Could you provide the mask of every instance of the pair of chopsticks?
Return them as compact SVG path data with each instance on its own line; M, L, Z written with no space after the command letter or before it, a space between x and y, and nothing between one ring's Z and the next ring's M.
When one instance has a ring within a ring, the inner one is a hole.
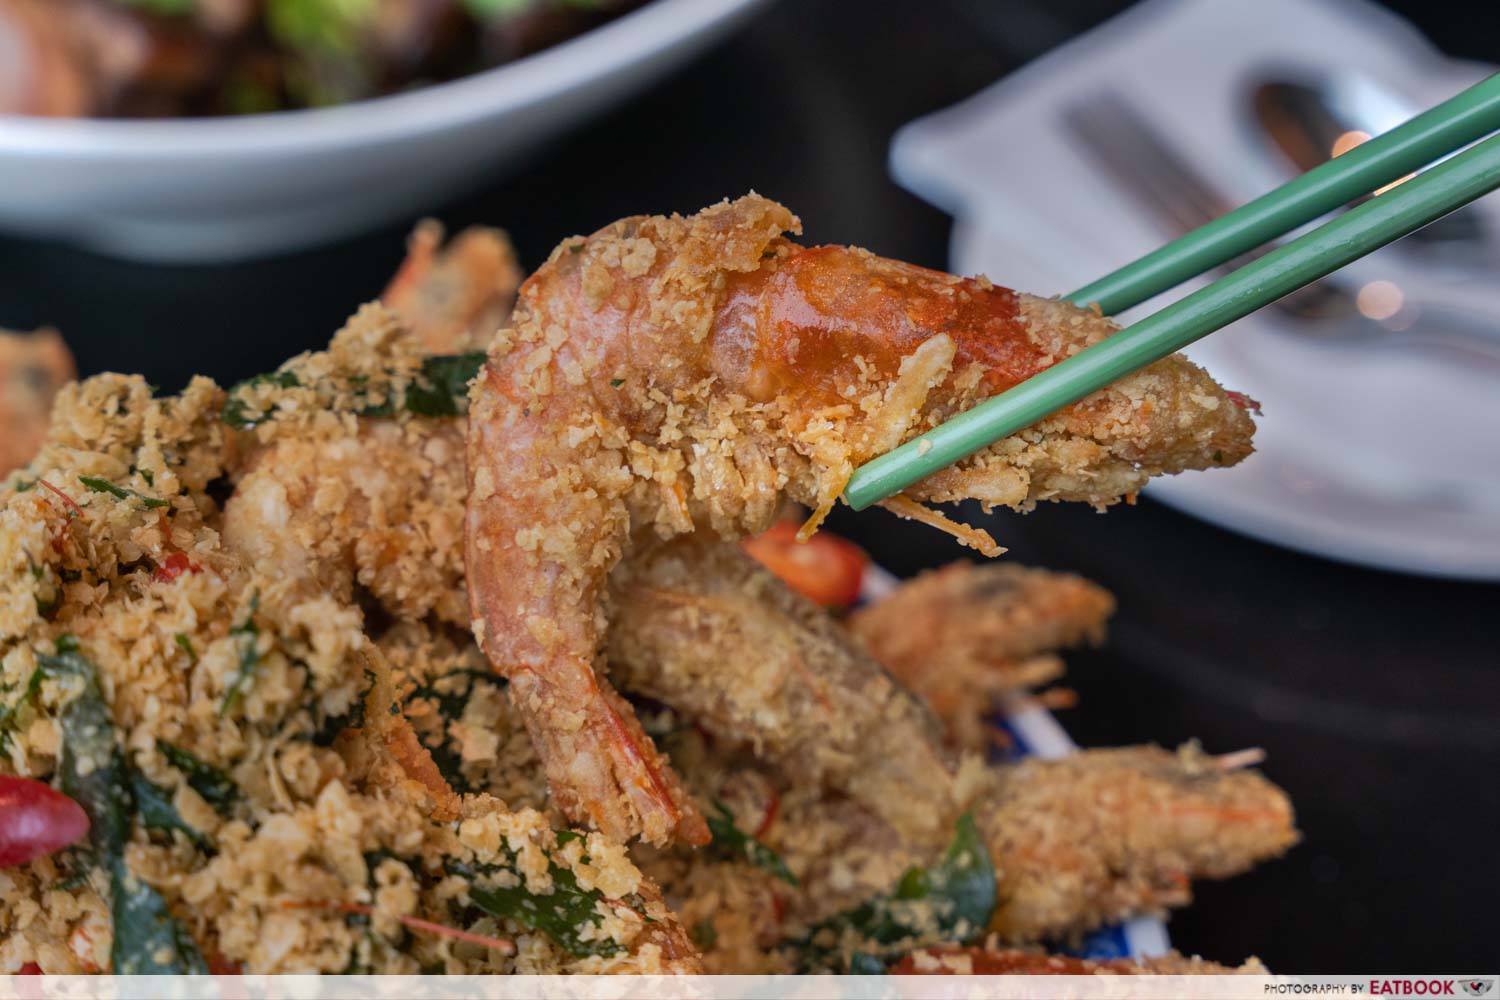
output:
M1113 316L1442 159L1447 159L1138 322L858 468L845 488L845 500L859 511L1111 383L1440 218L1500 187L1500 134L1455 155L1450 154L1500 130L1500 77L1499 73L1418 116L1067 296L1070 301Z

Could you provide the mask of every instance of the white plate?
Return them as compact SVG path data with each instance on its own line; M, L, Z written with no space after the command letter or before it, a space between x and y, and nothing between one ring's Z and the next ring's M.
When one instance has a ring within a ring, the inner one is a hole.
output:
M505 66L406 93L336 107L238 117L167 120L59 120L0 115L0 225L12 231L68 237L119 256L170 261L222 261L276 252L325 241L410 215L504 169L535 145L639 89L735 26L765 0L655 0L644 7L573 39Z
M1254 5L1186 3L1152 0L964 103L903 129L893 146L892 165L902 183L958 215L951 251L951 268L1043 294L1067 292L1162 243L1166 237L1143 209L1101 174L1060 125L1059 109L1104 88L1123 94L1228 193L1244 201L1278 183L1242 116L1247 82L1272 64L1368 75L1422 107L1437 102L1483 74L1475 67L1443 60L1403 24L1364 3L1264 0ZM1226 385L1262 402L1254 455L1235 469L1193 473L1153 482L1147 494L1216 524L1289 547L1366 565L1450 577L1500 580L1500 372L1464 366L1445 355L1316 343L1288 332L1270 313L1259 313L1213 335L1187 352ZM1398 280L1416 296L1489 302L1500 316L1500 286L1415 267L1389 250L1359 262L1345 272L1349 281ZM1500 205L1493 199L1476 206L1500 226Z

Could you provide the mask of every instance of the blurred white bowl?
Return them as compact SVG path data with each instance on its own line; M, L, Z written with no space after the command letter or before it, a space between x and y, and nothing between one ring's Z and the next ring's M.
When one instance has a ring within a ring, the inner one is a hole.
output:
M559 45L498 68L410 92L336 107L239 117L163 120L69 120L0 116L0 228L19 233L61 236L118 256L157 261L224 261L267 254L330 240L418 212L439 198L505 168L520 155L608 104L617 103L727 32L765 0L655 0L642 8Z

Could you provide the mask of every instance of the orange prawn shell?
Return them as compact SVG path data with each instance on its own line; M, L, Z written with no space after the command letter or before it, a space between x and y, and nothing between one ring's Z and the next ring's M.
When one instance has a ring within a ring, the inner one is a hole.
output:
M849 389L870 377L895 378L903 361L924 342L937 335L948 335L956 344L955 371L978 363L987 395L1002 391L1046 367L1049 357L1027 337L1015 292L981 279L967 279L880 257L859 248L820 246L793 253L766 270L731 279L715 335L739 339L731 329L753 314L759 365L747 383L751 396L764 402L781 393L809 405L831 405L847 401Z

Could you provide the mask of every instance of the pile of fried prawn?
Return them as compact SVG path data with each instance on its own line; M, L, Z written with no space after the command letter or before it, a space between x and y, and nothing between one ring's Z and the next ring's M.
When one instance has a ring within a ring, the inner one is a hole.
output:
M1297 839L1288 797L1251 767L1258 755L1128 746L1045 760L996 755L993 711L1062 674L1061 650L1101 638L1114 601L1082 578L997 561L946 566L848 613L809 600L861 556L814 530L858 464L1113 331L1097 313L837 247L801 248L795 215L753 194L686 217L635 217L563 243L525 283L503 232L473 229L448 242L424 225L382 300L361 307L326 347L227 390L204 376L163 397L138 376L100 374L60 389L40 449L0 491L0 972L87 973L1224 973L1232 968L1185 956L1093 961L1057 956L1099 926L1188 904L1193 879L1229 877L1286 851ZM1046 499L1110 505L1158 474L1233 464L1250 452L1249 401L1171 357L915 486L890 509L952 531L984 552L999 546L925 505L962 499L1025 510ZM778 529L791 571L771 572L739 542Z

